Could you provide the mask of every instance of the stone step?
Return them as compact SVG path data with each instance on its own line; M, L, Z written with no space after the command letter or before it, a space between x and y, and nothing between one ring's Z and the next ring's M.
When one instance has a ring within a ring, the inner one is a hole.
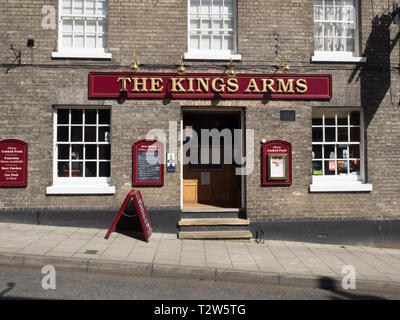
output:
M181 213L181 219L185 218L236 218L240 217L241 214L239 209L231 208L233 209L225 209L211 210L201 209L203 210L195 209L183 209Z
M219 240L228 239L251 239L253 236L251 232L249 231L243 231L239 230L241 231L180 231L178 234L178 238L181 239L221 239Z
M183 226L228 226L226 225L235 226L247 226L250 224L250 220L245 219L233 218L184 218L179 221L178 224L180 227Z

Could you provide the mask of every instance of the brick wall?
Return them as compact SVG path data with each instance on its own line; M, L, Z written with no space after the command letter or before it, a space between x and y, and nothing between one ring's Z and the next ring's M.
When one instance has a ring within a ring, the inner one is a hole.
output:
M368 57L368 64L341 64L309 63L313 50L313 0L282 1L278 0L250 1L238 0L238 50L243 60L234 64L236 71L243 73L273 73L277 54L286 54L293 73L328 73L333 75L333 97L331 101L219 101L217 108L244 108L246 116L246 128L255 130L255 171L246 178L246 199L248 216L253 222L269 219L339 218L378 218L399 217L398 200L400 185L399 75L396 68L399 62L398 26L388 23L389 1L376 0L360 2L360 52ZM109 19L109 46L112 57L111 61L92 60L51 59L51 52L57 49L57 30L44 30L41 26L43 5L57 5L58 1L34 1L0 0L0 109L0 139L15 138L29 142L29 185L25 188L0 188L0 210L11 210L37 208L70 208L117 209L131 186L132 143L145 137L147 130L153 128L168 129L169 121L180 121L181 107L194 106L208 107L215 106L213 102L197 100L161 101L145 101L87 100L87 76L89 71L127 71L135 50L144 72L175 72L181 54L187 50L187 0L150 0L146 1L110 0ZM117 188L114 196L46 196L46 187L52 184L53 160L53 105L106 105L112 108L112 183ZM311 115L313 107L362 107L365 112L366 179L375 189L370 193L334 193L312 194L307 191L311 180ZM260 187L260 142L262 138L287 140L293 144L293 184L289 187ZM179 208L180 194L180 171L177 165L177 173L165 173L165 186L161 188L140 188L150 208ZM226 62L207 61L185 62L187 72L222 72ZM278 112L283 109L296 110L296 122L280 122ZM10 48L11 43L16 50L21 50L22 64L6 71L14 56ZM26 47L27 38L34 38L36 49Z

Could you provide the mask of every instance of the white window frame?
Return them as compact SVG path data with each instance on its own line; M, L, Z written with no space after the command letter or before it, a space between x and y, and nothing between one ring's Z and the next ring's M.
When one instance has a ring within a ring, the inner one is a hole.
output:
M333 112L340 112L344 111L348 112L355 111L360 112L360 143L347 141L346 145L359 144L360 148L360 175L346 175L340 176L336 175L332 176L328 175L324 175L320 176L316 175L312 175L312 183L310 186L310 192L360 192L364 191L369 192L373 190L373 185L365 182L365 167L364 144L364 116L362 108L316 108L312 111ZM312 142L313 145L320 145L325 144L327 145L338 144L336 137L334 142ZM325 127L324 120L325 114L323 114L323 120L322 125L312 125L312 127L322 127L323 136L325 133ZM337 120L337 114L335 114L335 133L338 127ZM348 123L348 131L352 126L349 121ZM322 170L324 170L324 160L322 160ZM336 148L335 146L335 160L337 155ZM348 138L350 141L350 133L348 133ZM336 161L335 163L335 170L337 170ZM323 153L321 157L324 157Z
M188 51L184 55L184 59L191 60L228 60L232 58L234 60L241 60L241 55L237 53L238 31L237 25L238 21L237 8L237 0L233 0L233 9L232 13L233 19L233 30L234 34L233 45L233 50L194 50L190 48L190 0L187 0L187 45Z
M54 106L53 111L53 185L46 187L46 194L50 195L53 194L115 194L115 187L111 185L111 158L110 161L110 177L58 177L58 151L57 144L61 143L57 141L57 109L84 109L86 110L93 109L97 110L102 109L107 109L111 111L111 107L95 106L67 106L64 105L60 106ZM76 142L76 144L102 144L98 142L88 143L83 142ZM68 127L70 132L71 129L71 121L69 121ZM111 114L110 116L110 138L111 136ZM98 167L99 159L96 159L97 165L97 173L99 169ZM96 136L98 131L98 120L96 126ZM105 143L111 146L111 142ZM82 125L84 128L85 124L83 121ZM64 142L67 144L71 144L71 142ZM71 117L71 111L68 116ZM69 133L69 140L71 136ZM84 161L84 154L82 157Z
M360 47L359 42L359 32L360 28L359 23L359 0L355 0L355 24L356 28L354 34L354 52L334 51L318 51L314 50L314 53L310 60L313 62L339 62L360 63L360 62L364 63L368 62L366 57L360 57L359 54ZM315 9L313 11L313 16L314 26L316 22L326 22L324 21L315 21ZM315 29L313 37L315 42ZM314 4L313 8L315 8L315 2L314 0Z
M52 53L52 58L62 58L101 59L112 59L112 54L108 52L108 44L106 48L64 48L62 45L63 41L62 34L62 14L61 16L62 8L62 0L58 0L58 43L57 45L58 51ZM75 17L80 16L84 18L100 18L100 15L94 15L92 16L83 14L83 15L70 14L71 18ZM106 18L108 22L109 12L109 1L108 4L108 9L107 16L102 16L102 18ZM107 34L107 45L109 40L108 36L109 32ZM86 10L85 0L84 1L84 10Z

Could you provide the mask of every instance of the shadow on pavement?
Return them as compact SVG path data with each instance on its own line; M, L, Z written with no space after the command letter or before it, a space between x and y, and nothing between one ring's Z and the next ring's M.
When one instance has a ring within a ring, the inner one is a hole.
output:
M340 300L344 299L355 300L387 300L387 299L377 296L361 294L356 294L350 293L347 291L340 290L336 285L334 279L327 277L321 277L319 280L319 288L329 291L335 294L340 296L341 297L332 296L331 299L334 300Z

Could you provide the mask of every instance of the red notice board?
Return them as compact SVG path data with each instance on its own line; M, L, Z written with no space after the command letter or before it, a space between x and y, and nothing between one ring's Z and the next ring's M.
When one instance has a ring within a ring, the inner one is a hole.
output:
M282 140L272 140L262 144L262 185L278 185L292 185L292 148L290 143Z
M108 239L111 233L119 229L125 231L139 231L137 227L139 221L141 229L144 233L145 239L147 243L152 233L152 228L151 224L142 196L140 192L132 189L126 196L111 225L104 239ZM122 221L121 217L125 217L125 221Z
M28 163L28 144L22 141L14 139L9 139L0 141L0 187L26 187L28 183L27 171Z
M164 150L163 143L156 140L138 140L133 145L133 170L132 177L134 186L163 186L164 182Z

